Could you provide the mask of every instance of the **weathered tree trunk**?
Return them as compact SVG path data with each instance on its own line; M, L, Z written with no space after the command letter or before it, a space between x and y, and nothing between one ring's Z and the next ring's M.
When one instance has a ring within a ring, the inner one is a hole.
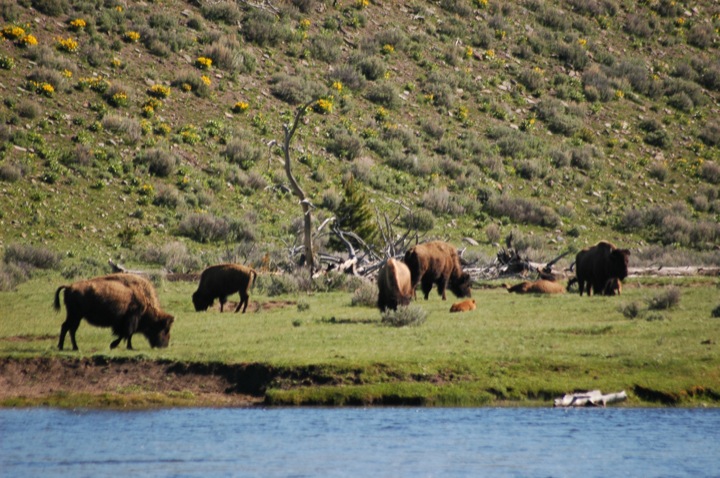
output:
M555 399L554 404L555 407L569 407L592 406L604 406L609 403L623 401L627 399L627 394L623 391L617 393L605 394L604 396L600 390L595 390L581 393L567 394L561 398Z
M315 261L312 240L312 219L311 204L297 181L292 173L290 153L290 143L292 138L296 131L300 121L305 114L307 110L317 99L314 99L298 108L292 125L290 128L287 123L283 125L284 133L284 141L283 145L284 159L284 167L294 195L297 196L302 207L304 223L304 240L305 262L311 274L315 271Z

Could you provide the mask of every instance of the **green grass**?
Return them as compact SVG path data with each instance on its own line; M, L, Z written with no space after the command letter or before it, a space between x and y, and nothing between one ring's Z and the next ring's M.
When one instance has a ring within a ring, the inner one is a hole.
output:
M110 350L111 332L81 323L77 336L80 352L56 351L56 342L64 312L57 314L50 307L55 288L66 281L50 273L19 286L16 292L0 292L0 355L20 358L37 356L70 357L101 355L111 358L136 357L146 360L238 364L256 363L265 365L276 374L265 393L269 404L326 404L413 403L444 405L478 405L503 402L544 403L567 392L596 389L608 392L627 390L634 404L659 401L648 397L651 390L668 403L691 404L713 399L720 391L720 350L717 345L720 322L710 314L717 305L718 280L707 278L667 280L628 279L621 297L579 297L576 293L557 296L510 295L500 287L473 291L479 308L469 313L449 314L450 300L443 302L433 293L429 301L418 302L429 314L422 326L397 328L382 325L378 309L351 306L351 292L337 292L268 297L253 292L247 314L193 311L190 296L197 284L184 282L165 282L158 290L163 308L176 316L169 349L150 349L143 337L135 339L136 351ZM645 303L671 285L680 288L680 304L673 309L631 320L624 317L619 306L630 301ZM254 312L257 302L267 307Z

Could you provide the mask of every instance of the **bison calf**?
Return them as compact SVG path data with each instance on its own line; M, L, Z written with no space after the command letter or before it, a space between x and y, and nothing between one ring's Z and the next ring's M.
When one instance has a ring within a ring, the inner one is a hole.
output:
M240 301L234 312L238 312L242 306L244 314L249 302L249 289L257 276L257 272L251 268L236 264L221 264L206 268L201 275L198 288L192 296L192 300L196 311L205 311L213 304L215 299L219 298L221 313L228 296L236 292L240 295Z
M114 349L124 338L127 342L127 348L132 349L132 335L136 332L143 333L152 347L167 347L169 343L170 331L174 318L161 310L154 304L148 302L145 293L118 280L108 280L107 276L60 286L55 292L54 307L57 312L61 309L60 292L64 290L64 300L67 313L65 322L61 326L58 348L63 351L65 336L69 332L74 351L78 349L76 338L76 332L82 319L85 318L89 324L101 327L109 327L118 338L109 345Z
M506 284L502 285L511 293L526 293L549 294L565 293L565 288L560 284L556 282L542 279L534 281L526 281L513 286Z
M388 309L397 310L398 305L408 305L412 296L411 278L409 269L404 263L391 258L386 263L379 271L377 280L378 288L378 306L381 311Z
M460 312L464 312L471 311L476 309L476 304L475 299L466 299L466 300L458 302L452 305L450 309L450 313Z

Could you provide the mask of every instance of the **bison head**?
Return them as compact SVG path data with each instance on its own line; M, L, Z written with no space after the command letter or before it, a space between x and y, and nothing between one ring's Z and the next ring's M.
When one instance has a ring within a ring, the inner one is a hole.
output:
M630 251L626 249L613 249L609 256L608 272L610 277L615 277L621 280L627 277L628 273L628 266Z
M159 310L155 319L147 321L144 328L143 333L153 348L166 348L169 344L171 327L175 317Z
M202 294L197 291L192 295L192 299L196 312L205 311L212 305L214 301L213 298L209 299Z
M468 273L463 273L459 276L451 277L449 283L449 288L453 294L460 298L465 297L471 297L471 293L472 279Z

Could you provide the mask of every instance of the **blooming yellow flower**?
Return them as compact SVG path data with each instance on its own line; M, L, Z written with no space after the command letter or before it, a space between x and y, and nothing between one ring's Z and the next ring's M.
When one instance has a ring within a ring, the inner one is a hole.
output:
M86 27L87 23L84 19L75 19L70 22L70 28L74 31L78 31L82 30Z
M195 63L198 68L202 70L209 70L212 66L212 60L211 58L203 57L198 57Z
M333 106L332 99L320 99L316 102L314 110L318 113L325 114L332 112Z
M384 44L381 50L383 54L390 54L394 53L395 49L393 45L389 44Z
M301 30L308 30L311 25L311 23L309 19L303 19L299 21L299 26Z
M587 40L583 38L579 38L581 39L578 39L578 44L581 46L586 46L587 42Z
M41 86L41 90L42 94L49 97L53 95L55 91L54 87L51 84L47 83L42 83Z
M158 84L155 84L149 89L148 94L156 98L168 98L171 92L170 87Z
M246 102L241 101L236 103L235 104L232 109L234 113L241 113L247 111L250 105Z
M2 36L10 40L15 40L20 38L25 35L25 30L18 26L5 26L2 31Z
M56 46L59 50L71 53L76 52L78 49L79 45L77 41L70 37L66 38L58 37L56 40Z
M210 77L206 75L202 75L201 77L201 81L206 85L209 86L211 85L211 81Z
M38 44L36 37L31 34L29 34L22 37L18 40L18 45L23 47L27 47L34 46Z
M332 88L341 93L343 89L343 84L339 81L335 81L334 83L333 81Z
M135 31L127 31L123 36L123 37L126 42L130 42L134 43L139 41L140 37L139 33Z

